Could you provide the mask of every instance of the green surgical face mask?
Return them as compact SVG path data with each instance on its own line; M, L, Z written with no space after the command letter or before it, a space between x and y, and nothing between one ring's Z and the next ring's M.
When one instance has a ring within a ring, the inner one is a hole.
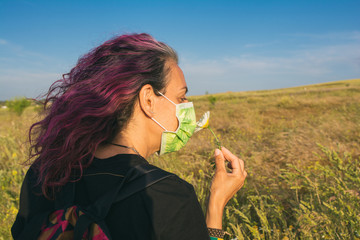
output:
M153 117L152 120L156 122L159 126L165 130L162 134L161 141L160 151L157 153L160 155L171 152L179 151L188 141L193 134L196 127L196 119L194 107L192 102L176 104L164 95L159 92L162 96L176 106L176 116L178 120L179 124L178 128L174 131L169 131L164 127L156 120Z

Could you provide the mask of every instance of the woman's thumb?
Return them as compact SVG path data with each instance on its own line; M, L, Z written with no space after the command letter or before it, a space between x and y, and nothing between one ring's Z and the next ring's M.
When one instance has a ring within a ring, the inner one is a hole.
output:
M217 171L226 171L225 164L225 159L223 153L220 151L222 150L216 149L214 154L215 158L215 162Z

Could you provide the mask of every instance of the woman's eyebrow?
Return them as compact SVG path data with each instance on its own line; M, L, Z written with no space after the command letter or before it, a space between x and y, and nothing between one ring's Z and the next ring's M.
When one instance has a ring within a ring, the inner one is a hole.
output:
M185 95L188 91L188 87L186 86L182 88L181 89L181 90L185 89Z

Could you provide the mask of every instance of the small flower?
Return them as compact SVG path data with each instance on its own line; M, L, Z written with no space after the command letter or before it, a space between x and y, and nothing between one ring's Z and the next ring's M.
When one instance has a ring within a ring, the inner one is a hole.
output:
M197 127L195 129L194 133L195 133L201 130L206 128L210 130L214 137L215 137L216 143L219 149L221 149L221 144L217 137L210 127L209 124L210 112L208 111L204 113L204 114L201 118L197 123Z
M12 173L13 176L15 176L19 173L15 170L13 170Z
M210 113L208 110L201 118L197 123L197 127L195 129L194 133L195 133L201 130L202 129L208 128L209 124Z

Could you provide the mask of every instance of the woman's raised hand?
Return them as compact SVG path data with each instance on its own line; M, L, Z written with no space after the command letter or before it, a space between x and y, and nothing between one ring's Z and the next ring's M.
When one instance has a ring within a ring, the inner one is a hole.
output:
M247 173L244 168L244 161L237 157L224 147L222 147L221 151L218 149L215 150L215 157L216 169L215 174L213 178L210 191L211 197L215 198L218 204L222 204L224 208L227 203L236 193L243 186ZM232 172L227 172L225 167L226 161L229 161L229 166L232 170Z
M217 149L215 151L215 155L216 171L211 184L209 202L206 217L207 226L214 228L222 228L222 220L221 222L224 207L227 203L236 193L244 184L247 173L244 168L244 161L237 157L224 147L222 147L221 150ZM229 160L229 166L232 170L231 172L227 172L225 164Z

